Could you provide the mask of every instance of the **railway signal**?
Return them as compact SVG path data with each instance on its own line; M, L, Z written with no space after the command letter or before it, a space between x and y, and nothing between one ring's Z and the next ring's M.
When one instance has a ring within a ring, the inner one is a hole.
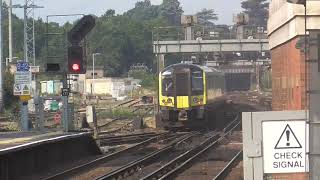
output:
M94 27L95 25L95 18L91 15L85 15L87 16L83 16L79 21L68 33L68 38L69 42L73 45L78 45L85 37Z
M82 17L79 21L68 33L68 39L72 46L68 48L68 73L71 74L85 74L86 72L86 62L84 58L84 53L83 49L80 45L80 43L93 28L94 28L95 24L95 18L91 15L87 15Z
M83 48L80 46L72 46L68 48L68 72L71 74L84 74L86 71L85 64L83 56Z

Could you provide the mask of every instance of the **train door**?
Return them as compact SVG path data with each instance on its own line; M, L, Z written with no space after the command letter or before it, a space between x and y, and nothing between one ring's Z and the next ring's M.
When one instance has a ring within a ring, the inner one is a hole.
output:
M188 109L190 104L190 102L189 98L191 93L191 88L190 90L191 85L190 80L190 69L188 68L183 68L179 69L176 69L174 77L174 82L176 90L174 91L176 92L175 97L176 103L175 105L177 109Z

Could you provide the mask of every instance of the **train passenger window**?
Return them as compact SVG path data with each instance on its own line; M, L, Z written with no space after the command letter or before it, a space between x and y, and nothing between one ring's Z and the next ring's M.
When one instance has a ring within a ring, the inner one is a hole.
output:
M198 71L200 72L193 72L192 75L191 80L192 90L193 94L202 94L203 92L204 87L203 82L203 77L202 72Z

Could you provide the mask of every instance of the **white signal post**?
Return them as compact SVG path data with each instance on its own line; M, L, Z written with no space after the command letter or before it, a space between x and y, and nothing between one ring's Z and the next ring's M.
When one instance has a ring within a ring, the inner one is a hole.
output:
M92 67L93 65L92 69L93 67L92 72L92 77L93 79L91 85L91 94L93 94L93 90L95 77L95 56L100 55L102 54L100 53L94 53L93 52L92 57L93 62Z

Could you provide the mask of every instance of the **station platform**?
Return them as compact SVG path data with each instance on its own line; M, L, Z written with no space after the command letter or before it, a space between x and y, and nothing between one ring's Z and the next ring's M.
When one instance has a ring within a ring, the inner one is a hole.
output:
M62 132L45 131L43 132L9 132L0 133L0 180L21 179L33 179L31 176L45 172L49 169L57 167L62 164L75 161L80 158L98 155L102 154L90 132L72 132L68 133Z
M17 151L46 143L50 143L54 142L61 141L68 139L77 138L82 136L86 136L90 135L90 133L84 132L66 133L61 131L59 132L47 131L40 132L37 131L33 132L9 132L1 133L0 131L0 155L3 154L10 152Z

